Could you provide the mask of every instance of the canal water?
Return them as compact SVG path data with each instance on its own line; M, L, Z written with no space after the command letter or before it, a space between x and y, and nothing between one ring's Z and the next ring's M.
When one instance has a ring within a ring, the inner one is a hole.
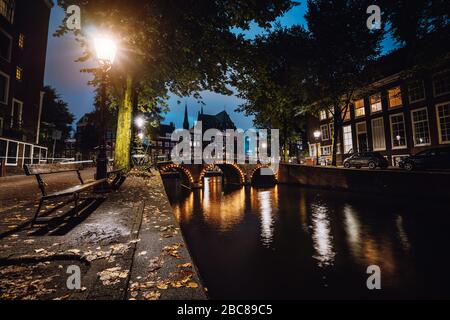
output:
M431 298L450 298L450 215L449 198L441 202L403 197L378 196L325 190L288 185L279 185L272 188L262 189L248 187L237 189L222 188L221 178L205 178L204 190L189 191L180 187L176 179L165 179L166 190L188 246L210 297L214 299L279 299L368 298L372 299ZM381 271L381 290L368 290L366 282L369 276L367 268L373 265L379 266Z

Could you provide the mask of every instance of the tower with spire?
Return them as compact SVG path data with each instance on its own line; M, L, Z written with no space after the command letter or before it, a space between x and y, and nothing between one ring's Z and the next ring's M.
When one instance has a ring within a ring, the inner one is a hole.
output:
M188 114L187 103L185 103L185 111L184 116L183 129L187 130L191 129L190 128L188 117Z

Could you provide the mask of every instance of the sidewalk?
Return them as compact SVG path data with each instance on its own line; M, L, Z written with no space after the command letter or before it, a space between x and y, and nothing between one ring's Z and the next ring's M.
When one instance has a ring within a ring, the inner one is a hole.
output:
M82 203L83 208L78 218L65 214L72 209L67 205L48 218L48 223L30 228L27 222L32 216L35 204L17 194L18 199L23 199L24 204L5 210L0 209L0 299L138 299L147 300L170 299L206 299L205 294L166 196L159 173L154 172L145 179L134 176L129 176L118 192L108 194L106 200L90 198ZM69 266L78 266L81 272L81 288L77 290L68 290L66 283L71 274L67 273ZM48 207L56 206L60 203L52 203Z

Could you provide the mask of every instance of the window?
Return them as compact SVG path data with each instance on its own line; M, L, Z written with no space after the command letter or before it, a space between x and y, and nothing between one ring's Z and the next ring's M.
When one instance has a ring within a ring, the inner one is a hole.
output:
M423 81L422 80L418 80L409 84L408 87L409 102L412 103L424 100L425 98L425 94L424 90Z
M24 34L22 33L19 34L18 44L19 48L23 49L24 48L25 38Z
M406 132L405 127L404 118L403 114L398 114L394 115L390 116L391 127L391 131L392 149L400 149L406 147Z
M310 157L316 157L317 153L316 155L316 144L311 144L309 145L310 149Z
M360 117L365 115L365 112L364 99L360 99L360 100L355 101L355 115L356 117Z
M157 144L158 142L158 146L162 146L162 141L158 141Z
M328 125L322 125L321 128L321 133L322 141L329 140L330 138L329 130Z
M7 143L7 152L6 165L15 166L17 165L18 159L18 144L17 142L9 141Z
M343 127L344 148L344 153L346 154L350 152L353 148L352 133L351 125L349 125Z
M343 107L341 111L342 112L342 116L341 114L343 120L346 121L352 120L351 119L350 104L348 107Z
M4 16L8 21L8 22L13 23L14 16L15 0L0 0L0 14Z
M17 126L20 129L22 127L23 109L23 104L22 102L15 99L13 99L13 102L11 112L11 127Z
M379 117L381 118L372 119L372 129L373 149L374 151L378 151L385 150L386 148L385 131L384 126L384 122L383 118Z
M12 37L8 34L2 30L0 30L0 57L8 61L12 60L11 59L12 43Z
M332 151L331 153L332 147L330 146L325 146L321 147L321 153L323 156L327 156L331 155Z
M450 92L450 71L447 71L433 76L433 82L434 92L435 96L439 96Z
M373 94L370 98L370 100L371 112L373 113L382 111L382 109L381 94L379 93L374 95Z
M16 69L16 80L21 81L23 76L23 69L17 66Z
M450 102L445 102L447 103L441 104L436 106L437 110L438 125L439 135L439 142L442 144L446 143L450 143Z
M170 147L170 142L165 142L165 147L168 147L166 148Z
M394 108L402 105L402 103L401 90L399 86L392 89L388 90L388 94L389 108Z
M330 123L329 126L330 135L333 139L334 137L334 123Z
M9 92L9 76L0 71L0 103L7 104L8 104Z
M417 146L430 145L430 139L428 119L427 108L420 109L411 111L412 119L413 133L414 141L414 145Z
M320 113L320 120L326 120L327 118L327 112L325 110L321 110Z

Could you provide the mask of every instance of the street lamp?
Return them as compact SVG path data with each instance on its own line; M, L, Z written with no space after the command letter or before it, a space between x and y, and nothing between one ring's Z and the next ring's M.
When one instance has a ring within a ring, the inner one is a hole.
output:
M316 165L320 165L319 160L319 139L321 136L321 131L317 130L313 133L316 143Z
M140 116L136 118L135 121L135 125L140 129L142 129L144 127L145 123L145 119L141 116Z
M94 39L94 44L98 60L102 74L102 78L100 87L101 91L100 118L101 133L100 144L98 150L96 174L96 180L107 179L107 167L108 161L106 151L106 131L105 114L107 95L107 74L111 68L115 59L117 48L116 44L112 39L105 37L99 37ZM106 186L99 186L98 191L103 191Z

